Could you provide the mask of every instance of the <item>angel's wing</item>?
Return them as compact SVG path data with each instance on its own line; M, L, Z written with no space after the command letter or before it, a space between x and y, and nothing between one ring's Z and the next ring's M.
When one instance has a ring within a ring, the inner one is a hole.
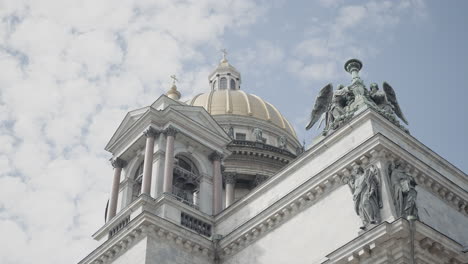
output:
M321 89L315 101L315 104L313 109L311 113L311 117L310 121L306 127L306 130L309 130L319 119L322 115L324 113L327 111L332 99L333 95L333 87L331 83Z
M399 106L394 89L386 82L384 82L383 85L383 89L386 95L387 99L392 105L394 108L395 113L404 123L408 125L408 122L402 112Z

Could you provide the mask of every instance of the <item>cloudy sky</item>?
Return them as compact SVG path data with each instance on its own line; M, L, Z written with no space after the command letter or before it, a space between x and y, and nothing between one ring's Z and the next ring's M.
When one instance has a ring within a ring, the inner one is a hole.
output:
M230 61L242 74L244 91L255 94L276 105L294 125L300 138L309 142L317 132L305 132L304 127L318 90L329 82L347 84L351 78L342 68L347 58L356 57L364 62L362 76L366 83L388 81L396 90L400 104L409 122L412 135L464 171L468 171L468 105L468 70L467 1L355 1L333 0L300 1L208 0L179 1L169 0L75 0L0 0L0 263L75 263L98 245L90 237L103 223L103 212L110 188L112 169L108 162L110 155L102 150L127 111L148 105L169 88L171 75L176 74L180 80L178 86L186 100L198 93L208 91L207 75L220 60L220 48L227 48Z

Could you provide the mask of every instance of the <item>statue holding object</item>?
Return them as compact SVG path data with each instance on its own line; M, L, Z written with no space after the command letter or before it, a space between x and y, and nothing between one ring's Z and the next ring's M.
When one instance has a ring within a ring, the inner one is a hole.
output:
M345 63L345 68L352 76L352 81L349 86L339 85L337 90L333 92L333 87L331 83L327 85L320 90L315 102L308 125L306 127L306 131L311 128L321 119L319 128L324 120L325 126L322 134L326 136L346 123L357 113L362 109L369 108L373 109L379 113L406 132L409 132L406 128L402 126L398 120L399 117L406 125L408 123L399 106L394 89L386 82L383 83L383 91L379 90L377 84L373 83L370 87L370 91L366 88L363 81L359 76L359 71L362 67L362 63L356 59L351 59Z

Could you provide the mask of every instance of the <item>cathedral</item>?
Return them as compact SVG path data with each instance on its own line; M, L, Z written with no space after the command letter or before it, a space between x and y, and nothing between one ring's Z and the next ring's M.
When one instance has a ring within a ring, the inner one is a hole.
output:
M105 147L112 155L113 172L109 171L109 200L105 210L105 224L92 235L101 244L78 264L240 264L251 263L296 264L380 263L457 264L468 263L468 176L410 135L405 116L397 101L396 91L386 82L380 87L376 83L368 84L358 76L363 64L357 59L346 61L345 68L352 78L349 85L338 85L336 89L330 84L321 89L315 102L307 128L323 126L323 131L307 148L300 143L293 127L275 106L259 97L241 89L241 73L224 58L208 77L206 92L182 101L174 79L173 86L150 105L128 112Z

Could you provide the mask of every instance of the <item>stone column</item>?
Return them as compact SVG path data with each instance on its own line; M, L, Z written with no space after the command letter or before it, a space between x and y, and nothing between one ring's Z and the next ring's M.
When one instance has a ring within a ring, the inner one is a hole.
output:
M164 174L163 193L172 193L173 178L174 156L174 141L175 137L178 132L178 130L173 127L169 126L164 132L166 136L166 146L165 159Z
M221 166L222 154L217 152L213 152L210 156L211 161L212 159L213 165L213 206L213 214L216 215L221 212L223 208L222 203L222 183Z
M151 180L153 164L153 160L154 144L155 138L160 132L155 129L151 127L149 127L143 132L146 137L146 143L144 160L141 193L144 194L150 195L151 184Z
M226 203L226 208L230 206L234 201L235 197L234 196L234 189L236 181L236 173L232 172L226 172L224 177L226 186L226 195L225 199Z
M198 204L200 211L209 215L213 213L213 186L212 181L207 175L203 175L200 180L200 187L199 196L199 204Z
M126 165L125 161L119 158L111 159L111 163L114 168L114 173L111 192L110 197L108 210L107 215L107 221L111 220L116 214L118 197L120 180L122 168Z
M152 177L151 196L155 198L159 196L163 193L164 175L164 167L165 153L163 150L159 149L154 154L153 175ZM159 146L162 146L161 142L163 137L159 137Z
M373 150L370 151L370 160L371 163L377 166L381 173L381 193L382 205L381 213L382 221L392 222L398 218L396 214L395 206L393 202L392 188L389 175L388 167L392 159L388 155L387 150L383 149L379 151Z

